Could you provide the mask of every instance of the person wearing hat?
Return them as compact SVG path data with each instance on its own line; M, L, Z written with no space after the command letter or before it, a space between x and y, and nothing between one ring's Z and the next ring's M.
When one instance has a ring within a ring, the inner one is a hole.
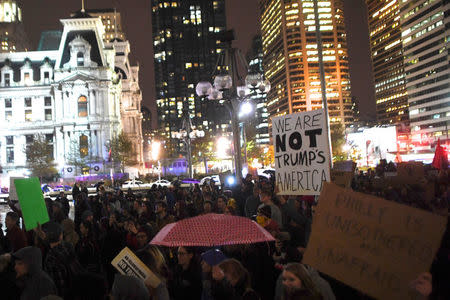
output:
M30 300L39 299L51 295L55 295L57 291L55 284L51 278L42 268L42 256L41 251L38 247L27 246L13 253L12 256L15 262L16 279L17 283L22 289L20 300Z
M202 295L201 300L213 300L212 291L212 268L228 258L218 249L211 249L201 254L202 278Z

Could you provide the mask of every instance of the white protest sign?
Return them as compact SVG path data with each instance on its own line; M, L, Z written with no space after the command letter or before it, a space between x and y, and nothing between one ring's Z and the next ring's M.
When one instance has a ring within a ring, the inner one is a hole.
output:
M274 146L276 178L276 184L280 195L319 195L322 189L323 182L330 181L330 167L329 146L324 109L298 113L272 118L272 125Z
M159 285L161 281L129 248L125 247L113 260L111 263L121 274L133 276L141 279L155 288Z
M17 194L15 185L14 180L17 179L24 179L24 177L10 177L9 195L9 199L12 200L18 200L18 196Z

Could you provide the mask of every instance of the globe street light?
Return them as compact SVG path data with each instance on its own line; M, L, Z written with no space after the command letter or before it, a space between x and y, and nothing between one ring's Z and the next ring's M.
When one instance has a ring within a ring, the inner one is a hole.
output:
M227 45L226 49L219 54L217 66L218 73L213 74L213 85L207 81L202 81L197 84L196 91L198 96L212 100L221 100L230 113L232 126L235 172L238 183L241 183L242 179L241 150L239 128L239 120L242 108L242 115L250 115L253 110L248 98L253 93L267 93L270 89L270 82L264 78L263 74L256 72L251 72L244 77L240 75L240 71L249 69L248 64L239 50L231 46L234 39L234 31L227 31L221 41Z
M191 141L193 139L200 138L205 136L205 132L201 130L197 130L191 123L191 120L188 116L184 118L182 128L177 132L172 132L172 138L182 140L186 145L187 150L188 170L189 178L193 178L192 165L192 161L191 154L192 156Z

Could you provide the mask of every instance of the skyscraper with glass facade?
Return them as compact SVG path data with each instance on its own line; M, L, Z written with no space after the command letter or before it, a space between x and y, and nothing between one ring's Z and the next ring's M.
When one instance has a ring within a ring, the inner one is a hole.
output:
M264 70L266 78L270 80L272 88L268 94L267 107L270 116L276 116L301 111L317 109L322 107L322 97L320 83L314 7L314 2L310 0L262 0L260 4L261 12L261 27L264 58ZM329 110L330 121L348 125L353 122L352 103L350 91L350 81L343 7L342 0L322 1L318 0L318 7L322 39L326 86L326 93Z
M218 54L222 51L225 45L221 42L221 35L226 29L225 6L225 0L196 0L170 1L152 0L152 19L156 98L158 113L158 124L167 141L166 150L169 157L178 154L182 145L180 141L171 139L172 132L179 131L183 123L183 118L189 117L194 127L214 134L221 131L227 131L230 123L230 117L227 111L216 103L197 97L195 90L196 84L200 81L210 80L216 66Z
M438 138L442 140L449 140L448 132L450 121L450 70L449 63L450 57L449 53L450 41L450 0L435 0L407 1L401 0L399 19L401 30L406 86L408 97L412 143L421 143L434 144Z
M409 119L408 112L408 100L403 59L402 40L400 22L400 2L403 0L366 0L368 12L368 17L370 40L371 54L373 69L375 90L377 117L378 122L382 124L397 124L402 122L406 125Z

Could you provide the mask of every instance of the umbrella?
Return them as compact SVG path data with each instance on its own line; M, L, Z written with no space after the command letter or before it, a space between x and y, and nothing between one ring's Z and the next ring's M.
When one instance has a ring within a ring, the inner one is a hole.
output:
M432 166L436 168L437 169L447 169L448 165L448 155L446 151L440 144L440 139L438 139L437 145L436 147L435 154L433 159Z
M218 214L208 214L182 220L177 222L166 225L152 240L150 244L173 247L178 246L201 246L210 247L223 245L240 244L248 244L269 241L274 241L272 235L255 222L247 218L242 217Z

